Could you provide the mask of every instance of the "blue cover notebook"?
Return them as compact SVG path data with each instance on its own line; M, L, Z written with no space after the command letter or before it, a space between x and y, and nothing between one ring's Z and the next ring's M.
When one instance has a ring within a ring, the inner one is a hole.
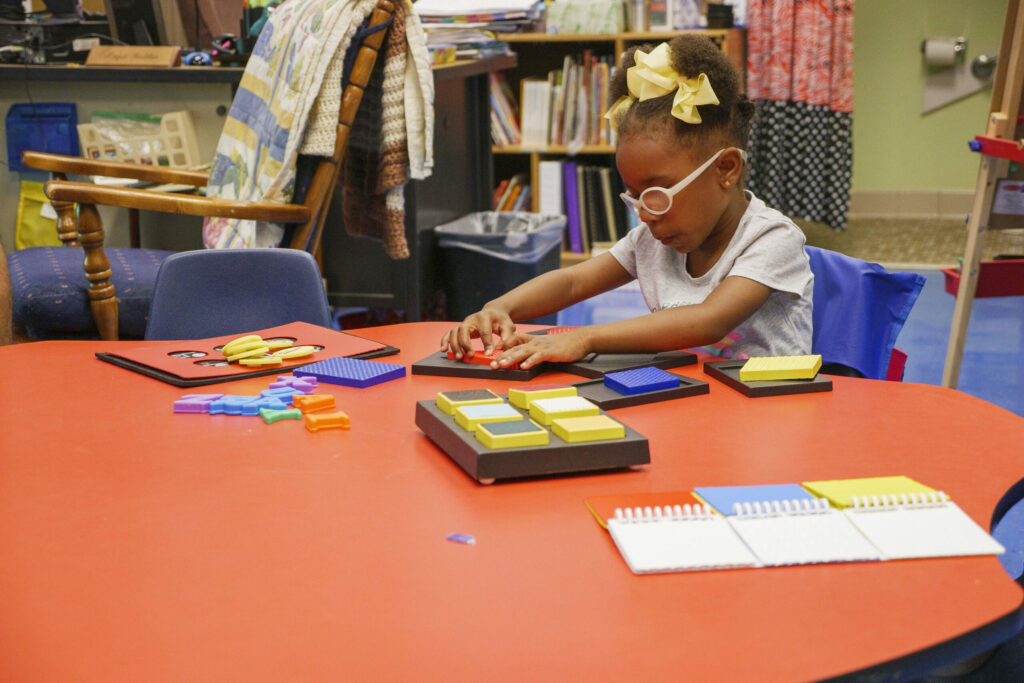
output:
M734 503L762 503L767 501L802 500L815 500L814 496L801 486L795 483L789 484L737 486L707 487L696 487L694 490L697 496L722 515L734 515Z

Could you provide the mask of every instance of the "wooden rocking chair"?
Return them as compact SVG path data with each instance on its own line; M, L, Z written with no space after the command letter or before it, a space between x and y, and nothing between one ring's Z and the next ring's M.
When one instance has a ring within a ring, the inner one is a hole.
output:
M286 237L288 246L317 255L331 195L338 180L352 125L384 40L385 30L373 30L390 23L395 8L390 0L378 0L360 44L353 43L349 50L358 50L342 96L335 148L332 156L300 158L300 169L305 161L314 165L302 203L287 204L215 199L197 195L167 193L103 186L66 180L68 174L96 175L205 187L208 179L207 173L120 162L107 162L35 152L24 152L23 161L26 166L52 173L53 179L46 183L45 190L58 215L58 236L65 247L81 247L85 279L80 288L86 293L92 320L102 339L115 341L119 335L119 303L112 277L111 260L103 246L105 234L96 208L97 204L136 209L201 216L238 218L289 224L290 239ZM48 260L53 261L53 252L64 252L63 248L35 247L8 255L15 296L14 317L17 322L32 328L33 322L19 312L19 295L37 307L40 301L31 302L34 278L51 279L58 266L32 269L25 260L34 249L49 249ZM151 262L144 276L154 279L159 263L168 252L153 256L153 250L129 249L110 249L117 266L129 263L133 252L149 252ZM149 306L145 301L140 326L131 332L141 337ZM133 269L132 279L139 279L139 269ZM74 299L71 292L64 297Z

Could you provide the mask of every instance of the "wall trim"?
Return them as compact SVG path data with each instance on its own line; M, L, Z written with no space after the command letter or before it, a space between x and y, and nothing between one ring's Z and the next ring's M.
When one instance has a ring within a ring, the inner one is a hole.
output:
M852 191L848 218L917 218L954 219L965 220L970 211L974 196L974 190L924 190L920 191Z

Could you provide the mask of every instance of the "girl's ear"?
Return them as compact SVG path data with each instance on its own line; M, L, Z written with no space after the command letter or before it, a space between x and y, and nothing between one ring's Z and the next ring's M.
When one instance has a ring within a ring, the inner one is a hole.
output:
M739 148L729 147L719 158L716 165L716 170L720 184L725 190L738 183L742 175L744 160Z

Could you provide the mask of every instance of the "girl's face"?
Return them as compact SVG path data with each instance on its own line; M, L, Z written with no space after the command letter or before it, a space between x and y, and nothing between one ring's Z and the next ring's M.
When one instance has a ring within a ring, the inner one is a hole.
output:
M689 253L696 250L714 234L727 203L727 195L718 184L717 159L687 185L672 197L671 206L666 213L655 215L638 206L640 220L647 224L652 235L663 244L681 253ZM694 153L704 155L703 151L682 149L669 135L657 137L641 134L620 139L616 154L617 167L629 194L635 199L650 187L671 188L706 162L717 150L711 149L705 157L696 158Z

